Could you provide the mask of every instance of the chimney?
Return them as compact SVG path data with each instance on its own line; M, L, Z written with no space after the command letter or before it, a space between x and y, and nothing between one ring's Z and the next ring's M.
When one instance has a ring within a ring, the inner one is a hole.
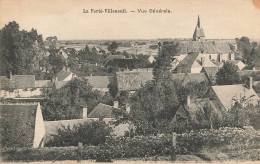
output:
M10 80L12 80L12 72L10 70Z
M201 57L201 65L204 66L205 62L205 57Z
M85 106L83 106L82 111L82 119L87 119L87 107Z
M253 83L253 78L251 76L250 79L249 89L252 90L253 88L252 89Z
M58 81L58 77L56 75L55 77L55 81Z
M118 108L119 106L119 102L118 101L114 101L114 108Z
M130 113L131 108L130 107L129 103L127 103L126 106L126 112L129 113Z
M190 104L190 95L188 95L187 98L187 102L186 103L188 104L186 104L189 108Z

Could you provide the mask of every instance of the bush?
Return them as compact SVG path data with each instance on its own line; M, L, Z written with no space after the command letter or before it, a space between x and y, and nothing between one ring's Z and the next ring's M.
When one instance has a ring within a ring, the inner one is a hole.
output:
M56 147L73 146L77 146L79 141L80 142L81 142L85 145L94 145L96 146L105 142L106 138L106 137L110 135L111 129L105 122L101 121L95 121L91 122L86 122L72 127L64 127L60 129L58 129L56 134L52 135L52 136L49 141L46 142L46 146L49 147Z
M252 129L230 128L221 128L217 130L209 130L205 129L182 134L177 136L177 141L176 154L197 154L204 150L217 149L222 152L232 153L244 150L249 151L253 149L260 149L260 133ZM137 157L160 156L170 155L171 149L171 135L166 136L137 136L132 139L123 137L117 138L107 138L106 142L97 146L84 146L82 157L83 160L96 159L101 162L107 161L111 161L111 159L128 158ZM19 161L17 160L25 161L58 160L77 160L77 147L66 147L64 148L55 148L33 149L7 150L3 152L1 156L4 161Z

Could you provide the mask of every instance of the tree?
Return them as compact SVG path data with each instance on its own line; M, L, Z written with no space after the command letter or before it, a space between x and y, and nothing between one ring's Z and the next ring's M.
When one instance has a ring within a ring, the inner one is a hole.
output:
M110 82L108 86L110 95L115 99L117 97L118 93L118 87L117 80L113 80L112 82L111 80L111 84Z
M87 105L88 109L88 113L92 111L96 105L101 102L107 104L111 102L111 100L107 99L107 95L103 96L101 92L92 90L93 87L88 83L87 79L81 78L83 79L80 79L76 78L76 79L69 81L66 85L59 89L52 90L52 92L48 93L44 103L43 104L43 116L45 120L56 120L73 119L77 119L81 117L82 107L82 105Z
M248 37L241 37L240 39L236 38L237 45L238 49L239 52L243 54L244 63L248 65L247 67L248 69L252 69L260 60L260 46L257 42L253 42L251 43Z
M58 129L56 134L53 135L51 139L47 141L46 146L57 147L73 146L77 146L79 141L80 142L81 142L85 145L93 145L97 146L97 145L105 143L107 135L109 137L112 130L110 126L109 128L109 125L102 121L94 121L92 122L87 122L76 125L72 127L68 126L66 127L64 126Z
M33 74L34 72L39 70L39 63L42 57L45 55L43 41L41 35L38 35L37 30L33 29L29 32L24 30L20 31L19 26L15 21L10 22L1 29L0 34L0 63L1 69L0 74L8 77L10 73L17 74Z
M116 49L118 48L118 44L114 41L112 43L108 45L108 49L112 54L113 55L117 54L116 53Z
M155 76L154 80L147 82L145 86L137 90L133 96L130 99L131 110L130 115L130 119L139 130L139 132L145 135L148 134L153 134L161 131L163 129L159 129L158 126L160 122L165 122L166 119L169 124L172 119L177 109L179 103L178 98L176 94L176 87L174 83L171 78L170 66L170 58L172 54L173 56L175 52L176 45L168 43L165 43L162 47L162 49L159 55L158 63L154 67L154 72Z
M216 83L219 85L227 85L238 84L240 82L239 75L237 71L237 66L232 63L228 62L226 62L221 69L217 72L216 77Z

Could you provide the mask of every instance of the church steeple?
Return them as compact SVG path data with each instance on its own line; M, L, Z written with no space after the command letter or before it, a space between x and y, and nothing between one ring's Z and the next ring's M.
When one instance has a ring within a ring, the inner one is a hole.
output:
M205 39L205 35L203 29L200 25L200 19L198 14L198 17L197 23L193 36L193 41L201 41Z
M198 18L197 25L200 29L200 19L198 14Z

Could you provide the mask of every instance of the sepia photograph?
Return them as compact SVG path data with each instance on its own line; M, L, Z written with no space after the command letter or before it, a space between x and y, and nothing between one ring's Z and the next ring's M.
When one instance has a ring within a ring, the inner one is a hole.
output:
M108 162L113 163L236 163L260 163L260 0L95 0L0 0L0 163L56 163L63 164Z

